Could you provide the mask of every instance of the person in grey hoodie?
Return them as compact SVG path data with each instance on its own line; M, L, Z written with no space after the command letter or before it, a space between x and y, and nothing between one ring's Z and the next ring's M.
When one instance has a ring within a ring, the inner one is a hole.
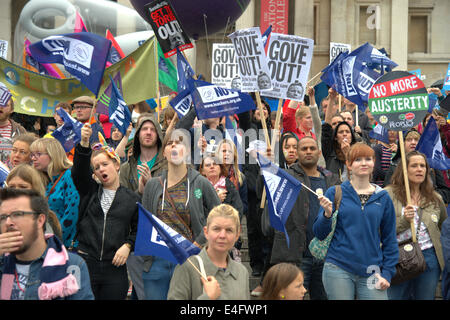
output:
M202 229L206 224L208 213L221 202L210 182L197 171L187 165L190 158L190 135L186 130L176 129L165 136L162 147L162 152L167 161L168 169L163 171L160 176L149 179L143 192L142 201L143 207L159 218L177 232L193 243L200 247L206 243L206 239ZM146 300L166 300L169 286L176 264L155 256L144 256L144 269L142 275Z

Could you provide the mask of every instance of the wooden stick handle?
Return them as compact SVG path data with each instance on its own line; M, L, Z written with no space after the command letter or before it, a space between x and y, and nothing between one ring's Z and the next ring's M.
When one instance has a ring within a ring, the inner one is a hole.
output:
M318 76L321 75L322 72L321 71L318 73L313 77L311 79L307 81L307 85Z
M205 281L208 281L205 277L200 271L192 262L189 258L187 260L194 268Z
M407 205L409 205L412 203L411 199L409 183L409 180L407 172L406 158L404 144L404 140L403 133L400 129L399 134L399 140L401 156L402 166L404 179L405 189L407 201ZM413 242L417 242L416 235L414 221L414 219L412 219L410 224L411 228L412 238Z

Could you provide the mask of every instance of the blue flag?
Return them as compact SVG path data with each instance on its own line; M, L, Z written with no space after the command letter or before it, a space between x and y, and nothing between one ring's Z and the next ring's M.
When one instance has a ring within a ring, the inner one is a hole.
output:
M81 140L81 128L83 127L83 123L80 122L69 115L63 108L59 108L56 112L61 117L64 122L62 126L53 131L52 136L60 142L64 148L65 152L68 152L74 148Z
M189 84L188 80L193 78L195 74L195 73L190 65L178 48L177 49L177 67L178 77L177 86L177 90L180 94L183 90L185 90L189 88Z
M192 100L192 95L191 97L192 90L189 88L178 93L177 96L172 99L169 103L174 109L177 112L179 119L183 118L188 112L193 101Z
M250 95L234 89L228 89L200 80L194 80L194 89L191 94L193 99L194 106L199 120L214 118L237 114L255 109L256 105Z
M374 128L374 129L369 132L369 137L385 143L388 144L389 144L389 139L388 130L379 124L377 124Z
M111 45L111 41L101 36L87 32L82 32L78 33L71 33L67 34L50 36L45 38L40 41L29 46L30 53L34 59L40 63L58 63L63 64L66 70L75 77L97 96L99 91Z
M334 61L322 70L321 80L342 95L357 105L361 111L365 110L367 104L370 91L373 85L380 76L382 72L378 72L377 68L382 65L384 66L380 69L384 71L386 66L390 68L397 66L395 62L391 61L388 57L372 46L368 42L350 53L346 52L341 52Z
M429 105L428 112L431 113L432 113L433 109L436 107L438 99L437 95L433 93L429 93L428 96ZM439 109L439 104L438 107Z
M273 228L284 233L286 237L288 248L289 246L289 237L285 227L286 222L301 190L302 186L300 182L285 171L274 164L262 156L258 154L258 161L260 165L265 187L267 196L270 223Z
M112 87L111 96L109 106L109 121L113 123L119 130L124 136L131 122L131 114L129 109L123 99L112 77L110 76Z
M6 180L10 172L9 168L4 163L0 161L0 187L3 187Z
M100 96L97 102L96 107L96 112L100 114L109 115L109 110L108 106L109 106L111 100L112 88L112 83L110 83L103 93ZM117 72L113 79L114 79L114 83L115 83L120 92L122 92L122 84L120 72Z
M138 228L135 245L135 255L137 256L146 255L157 256L177 264L183 264L190 256L198 254L201 250L200 249L148 211L138 202L139 212Z
M422 152L427 158L430 167L439 170L446 170L450 169L450 159L446 157L444 153L439 131L436 123L433 117L430 117L426 127L425 128L417 145L415 150Z
M269 26L266 30L261 36L263 43L264 48L267 50L267 45L269 41L270 35L272 31L272 25L269 25Z

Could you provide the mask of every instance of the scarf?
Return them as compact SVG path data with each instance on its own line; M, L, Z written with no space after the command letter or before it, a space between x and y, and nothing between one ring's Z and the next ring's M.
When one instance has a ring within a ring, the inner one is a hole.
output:
M75 276L67 271L69 258L67 250L57 237L51 234L45 235L47 245L47 249L39 276L41 283L38 289L38 295L40 300L49 300L61 297L61 298L75 294L80 289ZM2 276L1 297L2 300L10 300L13 284L15 280L16 260L15 255L11 254L5 254L4 263L4 271Z

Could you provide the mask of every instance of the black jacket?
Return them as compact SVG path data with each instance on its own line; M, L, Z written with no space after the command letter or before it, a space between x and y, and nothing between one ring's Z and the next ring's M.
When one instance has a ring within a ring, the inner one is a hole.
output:
M287 220L285 225L290 241L290 245L288 248L287 245L286 238L283 232L275 230L274 235L271 259L270 260L271 264L275 264L283 262L293 263L300 266L304 251L309 244L307 242L307 227L309 211L309 192L306 188L302 188ZM298 163L294 163L289 169L285 170L308 187L311 187L310 180ZM327 188L340 183L338 176L325 169L318 167L318 169L325 177Z
M239 216L240 220L242 220L244 209L243 203L241 199L238 191L232 181L228 178L226 178L225 182L226 182L225 186L227 191L227 193L226 197L223 202L224 204L228 204L232 206L239 212Z
M105 218L100 202L103 191L102 185L95 182L92 177L92 170L90 165L91 149L82 147L79 143L75 149L75 153L73 161L72 178L80 196L79 217L77 224L77 230L76 239L79 243L77 248L92 257L98 260L112 260L116 252L124 243L130 243L133 252L137 233L138 215L138 207L136 202L140 202L140 197L128 188L121 186L117 189L113 202Z

